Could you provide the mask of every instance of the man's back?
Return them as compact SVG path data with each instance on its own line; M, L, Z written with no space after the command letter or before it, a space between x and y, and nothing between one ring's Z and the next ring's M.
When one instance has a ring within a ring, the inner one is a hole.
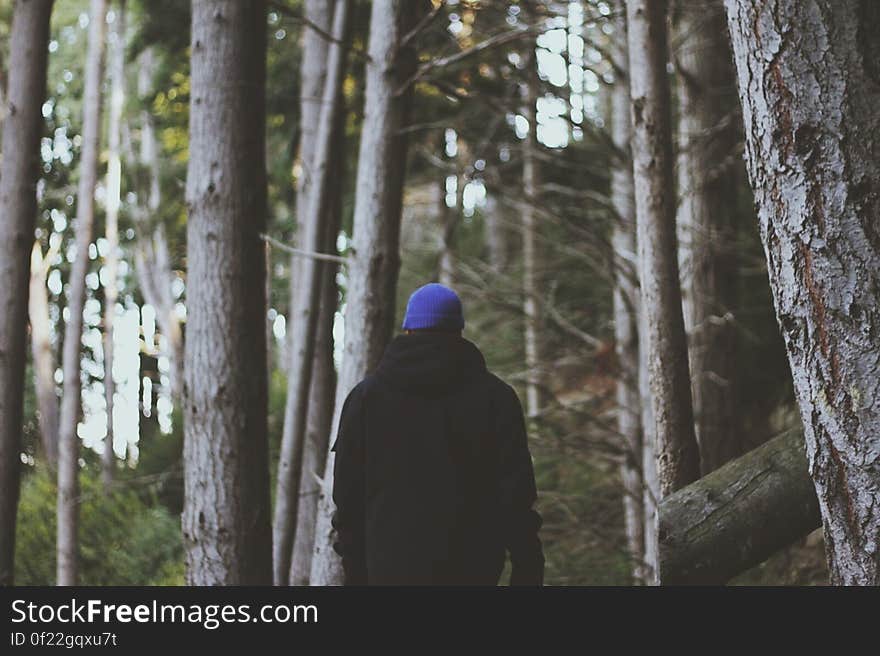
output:
M377 369L351 392L344 406L337 445L334 497L337 507L334 523L348 583L373 584L497 584L507 550L512 554L513 583L541 584L544 560L537 534L541 519L531 507L536 495L521 406L514 390L487 371L480 350L456 333L419 332L394 338Z

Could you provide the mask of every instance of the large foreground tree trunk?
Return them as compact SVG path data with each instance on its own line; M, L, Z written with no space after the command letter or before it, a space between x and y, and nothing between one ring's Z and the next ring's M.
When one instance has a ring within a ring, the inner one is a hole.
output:
M369 60L366 65L366 89L364 123L362 129L356 182L352 255L349 266L344 349L334 411L333 432L337 429L343 400L364 375L377 364L393 332L396 286L400 260L399 251L400 224L407 151L407 134L401 129L408 124L412 90L400 86L414 71L418 60L412 43L402 45L401 40L427 10L426 3L409 0L391 0L372 4L369 43ZM333 451L328 455L318 512L310 581L312 585L328 585L341 583L341 565L332 547L333 537L331 525L333 474Z
M77 551L79 440L77 429L81 408L81 345L83 326L83 312L86 294L85 279L90 265L89 250L92 240L100 142L102 97L101 92L105 43L107 0L92 0L90 5L88 44L84 85L82 143L75 232L76 238L75 258L71 269L68 300L69 317L65 332L62 363L63 389L59 423L59 450L57 520L57 583L62 586L75 585L77 581Z
M102 457L102 477L105 490L109 489L114 477L115 465L113 419L115 384L113 377L114 351L114 322L119 291L118 280L119 247L118 219L121 200L121 128L124 99L125 51L125 0L120 0L116 10L111 37L111 54L109 67L111 92L108 128L108 142L109 158L106 179L107 192L105 227L107 246L104 268L104 380L107 417L107 430Z
M49 313L49 302L47 288L47 276L51 261L57 251L50 249L44 258L39 240L34 243L31 258L31 272L28 301L35 389L43 455L51 470L56 469L58 454L58 417L59 405L54 377L56 366L55 356L51 340L51 323Z
M808 473L802 431L792 431L766 443L664 499L660 506L660 578L666 584L722 584L734 576L762 562L774 553L808 534L820 525L820 516L814 489Z
M264 1L194 0L192 18L192 86L190 112L190 156L187 174L188 312L185 358L185 495L182 519L188 583L202 585L267 584L272 583L267 424L265 257L261 237L266 221L266 184L264 127L266 40L266 7Z
M831 581L837 584L880 585L880 269L880 49L876 36L880 30L880 4L854 0L770 0L762 3L728 0L726 4L735 56L746 137L747 164L755 198L778 322L785 342L804 428L811 473L821 509Z
M666 69L668 56L666 25L666 2L662 0L630 0L627 5L630 83L633 125L632 151L638 232L642 310L645 314L647 342L641 345L647 349L647 356L656 448L657 471L662 497L699 478L699 457L694 432L686 340L682 315L675 229L675 204L670 117L670 95Z
M738 159L734 155L740 126L736 110L734 73L722 0L682 0L676 30L680 40L676 58L680 73L678 86L679 186L678 230L683 309L691 374L696 435L700 453L701 471L704 475L743 452L735 413L736 339L733 314L736 298L736 234Z
M0 585L13 584L14 541L19 490L24 378L27 346L26 337L29 279L29 254L33 240L36 211L36 184L39 172L39 141L43 124L41 107L45 97L47 51L52 0L19 0L15 3L11 33L9 73L3 129L2 175L0 179L0 336Z
M277 479L276 500L273 528L273 580L276 585L286 585L290 579L290 566L297 521L298 499L303 458L307 415L314 359L316 329L320 308L321 270L317 259L301 258L295 291L292 295L289 379ZM341 127L336 117L341 108L341 90L344 74L346 49L344 45L348 16L348 0L336 0L334 4L333 29L334 42L329 45L327 53L327 68L322 97L322 110L318 116L318 129L315 139L309 192L297 202L306 201L308 209L300 226L303 230L300 242L308 251L319 252L325 246L331 202L331 176L333 172L334 131Z
M645 578L645 516L642 465L643 452L641 418L641 400L639 390L639 343L638 338L639 296L636 260L636 232L632 164L629 154L629 147L631 136L629 79L621 75L617 80L611 94L610 120L612 136L618 155L611 177L611 200L616 214L612 240L614 255L614 279L613 306L615 347L618 364L618 376L616 393L617 407L617 429L623 444L624 457L621 466L625 529L634 582L642 582ZM624 70L628 67L625 17L622 13L616 21L618 65Z

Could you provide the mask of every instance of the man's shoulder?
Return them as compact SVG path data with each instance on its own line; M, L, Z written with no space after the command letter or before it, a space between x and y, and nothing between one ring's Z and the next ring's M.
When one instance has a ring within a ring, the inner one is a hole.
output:
M375 378L373 374L369 374L355 385L349 392L347 396L346 402L361 402L365 398L369 391L375 384Z
M487 385L493 398L498 400L501 403L514 403L519 404L519 398L515 389L509 384L492 372L487 370L486 374Z

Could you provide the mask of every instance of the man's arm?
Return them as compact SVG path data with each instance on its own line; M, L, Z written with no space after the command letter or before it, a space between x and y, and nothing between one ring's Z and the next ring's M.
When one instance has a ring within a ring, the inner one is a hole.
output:
M332 448L335 452L333 498L336 508L331 521L337 536L333 548L341 557L346 585L366 585L367 581L365 546L364 469L364 443L362 390L357 386L348 396L342 409L337 438Z
M500 468L500 494L505 544L510 554L512 569L510 585L524 585L539 586L543 584L544 560L542 545L538 535L542 520L538 512L533 509L537 494L532 462L529 450L522 406L514 390L505 384L504 400L501 406L501 431L498 437L501 451Z

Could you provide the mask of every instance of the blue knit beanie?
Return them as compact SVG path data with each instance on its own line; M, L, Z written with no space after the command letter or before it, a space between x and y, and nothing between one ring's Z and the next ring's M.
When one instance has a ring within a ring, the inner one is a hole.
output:
M438 283L430 283L419 288L410 296L407 306L402 328L406 330L432 329L437 330L460 331L465 326L461 301L454 291Z

